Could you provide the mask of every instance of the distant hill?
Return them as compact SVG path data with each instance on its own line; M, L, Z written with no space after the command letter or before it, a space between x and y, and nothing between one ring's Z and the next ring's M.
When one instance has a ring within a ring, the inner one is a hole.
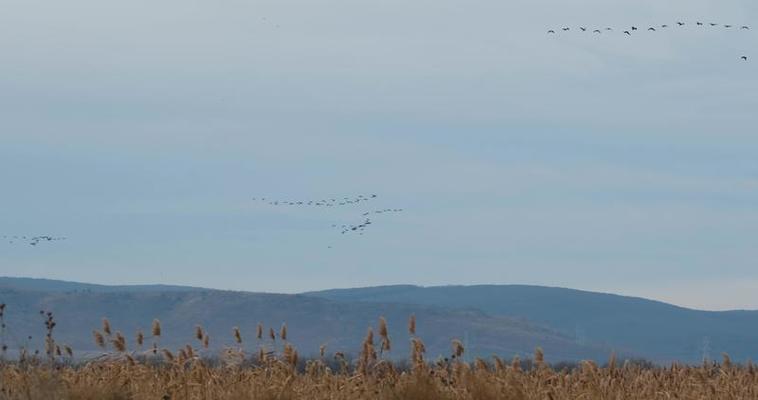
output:
M156 291L180 291L203 290L198 288L183 286L159 285L120 285L112 286L56 280L31 278L0 277L0 288L23 289L27 290L57 292L74 292L78 291L97 292L122 292L126 291L131 292Z
M758 311L735 311L713 312L688 309L646 299L560 288L520 285L491 285L424 287L404 285L330 290L304 294L331 300L352 303L358 302L430 305L461 310L477 310L493 316L522 317L557 330L573 338L576 343L598 343L660 361L678 360L692 362L700 361L704 352L717 359L723 351L738 359L758 359Z
M330 350L356 354L369 325L375 328L380 315L387 318L393 343L392 357L405 358L409 351L408 317L415 313L418 323L417 333L424 341L430 358L450 354L450 340L457 337L468 342L468 356L497 354L508 357L518 354L530 355L538 345L545 350L548 360L607 359L609 349L585 343L578 343L571 337L521 319L488 315L478 310L456 310L430 305L337 301L313 296L251 293L175 287L141 286L124 286L114 287L54 281L4 278L0 281L0 303L6 303L7 342L13 349L25 344L27 335L32 335L30 348L42 348L44 329L40 309L53 311L57 324L55 336L59 342L70 344L79 353L96 351L92 338L92 329L101 329L101 317L108 317L114 329L122 331L130 341L130 349L134 349L133 339L138 328L148 332L153 318L161 319L163 330L160 345L174 350L188 343L198 344L193 337L195 324L202 325L210 334L212 347L216 349L233 344L232 327L240 326L247 351L256 350L255 328L258 322L278 330L283 322L288 324L289 338L303 356L315 354L322 343Z

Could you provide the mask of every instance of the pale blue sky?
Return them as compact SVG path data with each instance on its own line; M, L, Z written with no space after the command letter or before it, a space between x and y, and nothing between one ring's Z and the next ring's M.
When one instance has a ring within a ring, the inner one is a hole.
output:
M104 283L171 283L260 291L291 292L324 288L385 284L532 283L639 295L707 309L758 308L758 147L758 36L758 3L749 0L519 1L195 1L131 2L0 0L0 234L48 234L68 236L70 240L34 248L0 243L0 275L44 277ZM250 201L251 197L316 198L377 193L376 207L403 207L407 212L378 219L364 237L342 237L330 227L333 222L353 222L367 208L321 209L270 208ZM688 27L656 33L546 35L547 29L564 26L617 27L671 24L684 19ZM694 21L757 25L750 31L696 28Z

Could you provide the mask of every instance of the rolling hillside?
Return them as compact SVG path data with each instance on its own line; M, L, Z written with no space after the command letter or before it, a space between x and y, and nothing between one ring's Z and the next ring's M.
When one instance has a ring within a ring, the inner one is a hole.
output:
M305 294L331 300L352 303L357 302L432 305L461 310L477 310L493 316L522 317L557 330L575 339L576 343L600 343L613 348L643 355L647 358L660 361L680 360L690 362L700 362L704 353L718 359L723 351L738 359L758 359L758 311L736 311L714 312L688 309L646 299L560 288L520 285L493 285L422 287L407 285L392 286L330 290Z
M417 333L425 342L429 358L449 354L450 340L456 338L467 340L469 356L498 354L509 357L515 354L530 355L537 345L543 348L549 360L569 360L585 358L604 360L608 355L608 349L586 344L579 344L571 337L520 319L488 315L477 310L453 310L430 305L336 301L313 296L253 293L212 290L150 287L107 287L48 281L19 280L18 288L14 286L15 278L0 279L0 303L6 303L7 342L12 349L25 344L27 335L33 335L29 348L42 348L44 329L40 310L52 310L58 323L54 334L59 342L70 344L80 353L96 351L92 338L92 329L100 329L102 317L108 317L115 330L121 330L130 341L130 349L135 350L132 339L138 328L148 332L153 318L160 318L164 331L159 346L174 349L189 343L197 344L192 334L196 324L202 325L210 334L212 347L216 349L233 345L232 327L240 326L246 350L253 352L259 344L255 338L255 329L258 322L277 329L287 321L290 340L303 355L316 354L321 344L326 344L329 350L356 353L369 325L375 327L379 316L387 317L393 345L392 357L402 358L408 355L409 337L406 329L408 316L415 313L418 321ZM270 346L270 340L260 343Z

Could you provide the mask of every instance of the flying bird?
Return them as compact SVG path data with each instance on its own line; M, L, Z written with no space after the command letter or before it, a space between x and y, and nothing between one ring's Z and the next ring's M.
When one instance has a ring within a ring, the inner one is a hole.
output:
M715 23L709 23L709 25L713 27L713 26L717 26L719 24Z
M564 31L568 31L571 29L569 27L565 27L561 29Z
M677 22L677 25L682 26L686 25L685 24L684 22Z
M703 24L703 23L698 21L698 22L695 23L699 26L702 26Z
M669 26L667 24L663 24L662 26L661 24L661 28L666 28Z
M742 26L741 29L749 30L750 29L749 26Z
M747 61L748 60L747 56L741 56L741 58L743 61Z
M638 28L634 26L632 26L631 29L633 31L638 30Z
M624 33L630 36L631 36L631 33L628 31L624 31Z
M730 28L733 26L729 24L727 24L723 26L726 28Z
M597 34L601 33L601 31L597 29L592 32L597 33L599 33Z
M585 31L588 29L585 27L580 27L580 30Z
M648 28L648 31L656 31L656 29L652 27Z
M551 34L555 34L555 31L554 30L550 30L546 33Z

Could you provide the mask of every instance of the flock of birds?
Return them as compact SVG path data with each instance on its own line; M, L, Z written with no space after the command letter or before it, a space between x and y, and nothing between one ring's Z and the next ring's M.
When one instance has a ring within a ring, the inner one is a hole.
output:
M341 229L341 234L358 233L356 234L362 235L365 228L372 224L371 219L367 217L373 214L377 214L394 213L403 212L403 209L397 208L394 209L386 208L384 209L365 212L360 216L366 217L362 223L354 225L346 224L341 225L333 224L332 227Z
M253 201L265 202L270 205L279 206L322 206L327 207L344 206L356 204L377 198L377 194L373 194L369 195L361 195L350 197L344 197L340 199L336 198L317 200L276 200L264 197L253 197Z
M317 200L277 200L265 197L253 197L253 201L264 203L273 206L289 206L312 207L342 207L360 204L378 198L376 194L367 195L347 196L340 198L333 198ZM353 224L332 224L332 228L339 228L341 234L344 235L352 234L363 235L365 230L373 223L371 216L392 213L397 213L405 211L401 208L385 208L366 211L361 214L362 222Z
M289 206L312 207L341 207L360 204L378 198L376 194L361 195L354 196L347 196L339 198L332 198L317 200L281 200L262 197L253 197L254 201L265 203L272 206ZM364 218L361 223L353 224L332 225L333 228L341 228L341 234L347 234L355 233L362 235L367 227L373 223L369 217L373 215L402 212L404 209L396 208L386 208L363 212L360 216ZM57 237L49 235L30 236L22 235L2 235L2 239L8 242L8 244L27 244L30 246L35 247L43 243L50 243L68 239L65 237Z
M27 244L31 246L36 246L40 244L40 243L51 242L66 240L66 237L55 237L47 235L35 236L3 235L2 238L8 241L9 244L22 243Z
M750 26L746 25L737 26L732 24L722 24L711 22L705 23L701 21L695 22L695 26L716 28L717 27L725 29L736 29L744 31L751 30ZM660 30L664 30L670 27L675 27L682 28L688 25L686 22L678 21L674 24L664 24L657 26L651 26L645 29L648 32L656 32ZM635 26L631 26L627 28L624 28L617 30L628 36L631 36L642 28ZM597 34L615 32L614 28L608 27L603 28L596 28L591 30L592 33ZM549 34L557 34L557 32L567 32L571 31L571 27L563 27L559 30L551 29L546 32ZM578 29L582 32L590 32L590 28L583 26L579 26ZM739 58L744 61L748 61L747 55L743 55Z
M254 197L252 200L274 206L328 207L344 207L363 203L377 198L377 194L371 194L316 200L284 200L261 197ZM597 34L619 32L630 37L638 31L656 32L672 28L683 28L689 25L681 20L671 24L663 24L644 28L633 26L616 30L610 27L598 28L589 28L585 26L577 27L578 31ZM332 228L339 228L342 235L354 233L361 235L373 222L369 217L373 215L402 212L401 208L386 208L381 210L368 211L361 214L363 218L362 223L352 224L333 224ZM4 235L1 237L10 244L21 243L36 247L41 243L45 243L66 240L66 237L55 237L47 235L36 236ZM751 29L749 25L718 24L720 23L696 21L693 25L700 27L731 29L746 31ZM546 32L552 35L562 32L566 33L572 31L571 27L565 26L559 29L550 29ZM748 61L747 55L743 55L739 58L744 61Z

